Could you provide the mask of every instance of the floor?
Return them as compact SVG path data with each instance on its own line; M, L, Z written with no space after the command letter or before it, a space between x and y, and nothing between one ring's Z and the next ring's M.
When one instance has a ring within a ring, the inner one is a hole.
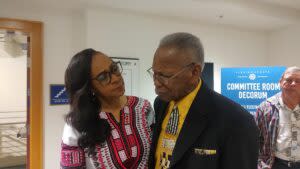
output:
M8 167L0 168L1 169L26 169L26 168L25 164L24 166L20 166Z

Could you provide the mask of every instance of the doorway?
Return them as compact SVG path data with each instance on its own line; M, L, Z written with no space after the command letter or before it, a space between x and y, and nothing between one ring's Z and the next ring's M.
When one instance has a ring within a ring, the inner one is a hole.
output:
M27 82L30 78L27 77L27 72L29 68L27 68L27 48L29 40L29 36L24 33L16 31L0 29L0 76L1 80L0 95L0 104L1 102L0 111L0 169L9 167L13 167L22 169L26 167L27 147L27 116L29 108L27 108Z
M0 18L0 30L7 33L8 32L12 34L20 34L25 36L26 45L27 63L26 69L27 81L25 98L26 100L26 110L27 118L23 119L23 123L19 125L15 125L17 129L15 134L17 134L16 137L11 137L24 145L24 141L26 146L25 145L26 159L19 158L21 162L25 160L26 168L33 169L39 169L43 168L43 120L43 111L42 78L43 80L42 73L42 23L40 22L20 20L16 19ZM8 147L12 147L14 145L8 145Z

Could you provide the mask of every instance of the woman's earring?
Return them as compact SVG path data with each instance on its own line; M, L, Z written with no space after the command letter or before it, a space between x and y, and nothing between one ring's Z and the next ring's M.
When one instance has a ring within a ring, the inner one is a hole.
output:
M97 100L96 93L92 91L91 93L92 97L92 99L95 103Z

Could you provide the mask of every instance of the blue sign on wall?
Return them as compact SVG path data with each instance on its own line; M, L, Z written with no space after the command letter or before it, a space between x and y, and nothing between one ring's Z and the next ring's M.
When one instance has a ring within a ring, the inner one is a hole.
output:
M285 71L286 67L279 66L275 67L258 67L236 68L221 68L221 94L240 104L252 114L254 114L256 110L258 105L267 98L272 96L280 91L279 81L283 72Z
M68 104L68 99L65 86L60 84L54 84L50 85L50 105L59 105Z

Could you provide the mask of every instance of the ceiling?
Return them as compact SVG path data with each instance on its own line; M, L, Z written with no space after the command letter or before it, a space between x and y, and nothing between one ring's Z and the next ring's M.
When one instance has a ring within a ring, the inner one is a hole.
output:
M265 31L269 31L281 29L287 26L300 23L300 0L150 0L80 0L26 0L26 5L41 5L48 8L50 7L68 9L84 9L94 8L110 8L125 11L127 11L149 15L153 15L165 17L172 17L177 19L186 20L199 23L205 23L226 25L245 29ZM1 1L7 1L7 3L20 3L20 0L0 0Z

